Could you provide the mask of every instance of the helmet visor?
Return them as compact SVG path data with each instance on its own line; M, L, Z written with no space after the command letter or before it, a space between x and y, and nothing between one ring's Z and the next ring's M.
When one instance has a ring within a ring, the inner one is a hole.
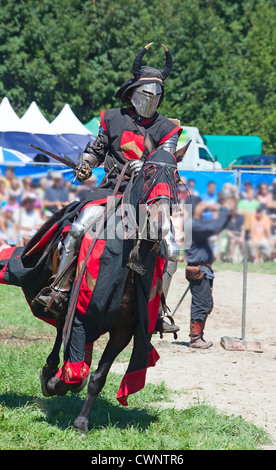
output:
M139 115L146 118L149 118L154 115L158 107L161 95L162 95L162 88L160 84L156 83L151 83L142 85L134 89L134 91L130 101L132 103Z

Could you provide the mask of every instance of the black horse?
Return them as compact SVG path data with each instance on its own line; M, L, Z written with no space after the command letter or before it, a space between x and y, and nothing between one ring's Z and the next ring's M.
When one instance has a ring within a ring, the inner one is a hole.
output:
M127 396L141 389L144 385L146 368L150 365L154 365L159 356L149 342L156 322L162 291L162 275L166 261L166 252L162 254L163 240L169 230L172 204L177 202L177 185L179 181L177 162L181 161L189 145L177 151L175 155L163 150L156 150L147 157L139 174L135 180L131 180L123 196L116 201L114 208L116 231L115 238L110 240L103 233L106 229L109 218L105 217L101 234L96 227L81 243L79 256L87 254L87 247L93 238L104 247L97 261L99 265L98 277L94 279L91 298L86 304L84 315L78 314L78 302L74 306L71 325L66 318L67 329L64 333L64 318L52 318L52 322L57 328L57 335L54 347L41 373L42 392L46 396L63 395L69 391L76 393L83 389L87 381L90 365L84 360L79 378L74 380L71 367L70 352L74 338L78 341L78 328L81 323L85 336L85 340L81 347L85 356L84 346L91 345L101 334L109 332L109 339L96 371L91 374L88 386L88 394L83 407L73 426L87 433L89 416L95 400L105 384L108 373L115 359L134 336L134 345L128 369L120 388L117 398L123 405L127 404ZM11 261L0 262L0 282L18 285L22 287L28 301L31 302L35 298L26 281L36 270L36 262L39 256L44 260L42 274L46 271L46 260L50 258L52 275L58 268L54 261L57 251L54 234L50 250L37 252L37 246L41 241L31 246L36 248L35 260L24 266L25 275L15 275L16 266L14 254ZM64 365L58 372L59 353L63 337L65 332ZM76 297L76 302L80 301L83 286L80 282ZM92 255L96 245L94 240L94 247L87 263L92 267L95 260ZM75 288L81 273L77 266ZM42 318L41 310L35 312L33 306L33 314ZM86 270L81 281L85 280L90 271ZM49 278L49 270L43 279ZM71 301L75 293L72 288ZM22 277L26 282L21 282Z

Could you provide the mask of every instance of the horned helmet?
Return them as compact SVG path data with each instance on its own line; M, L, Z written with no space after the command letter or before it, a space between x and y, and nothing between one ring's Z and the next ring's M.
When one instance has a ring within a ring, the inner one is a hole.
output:
M143 57L153 43L150 43L138 52L133 63L133 77L126 81L124 85L116 92L115 97L120 98L123 103L128 106L133 106L139 115L145 118L151 118L155 113L157 109L162 103L164 96L164 85L163 83L170 73L172 69L173 62L171 53L166 46L162 45L165 51L166 57L166 62L163 70L141 65Z

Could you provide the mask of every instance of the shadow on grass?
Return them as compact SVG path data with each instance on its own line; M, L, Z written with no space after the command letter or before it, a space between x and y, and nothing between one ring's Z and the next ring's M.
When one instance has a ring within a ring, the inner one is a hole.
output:
M39 407L46 418L34 418L37 420L46 420L50 425L59 427L64 430L73 425L74 421L79 414L86 398L85 394L79 395L71 394L61 397L41 398L25 394L13 393L0 395L0 403L7 408L12 409L35 405ZM124 407L111 401L99 395L90 413L89 428L95 430L110 426L116 426L117 428L124 429L128 426L134 426L142 430L146 430L152 423L158 421L158 411L153 409L130 407Z

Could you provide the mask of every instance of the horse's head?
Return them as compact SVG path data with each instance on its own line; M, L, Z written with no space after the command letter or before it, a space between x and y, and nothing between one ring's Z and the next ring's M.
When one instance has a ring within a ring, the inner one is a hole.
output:
M140 197L138 201L140 205L146 209L149 224L148 225L150 230L147 234L147 238L160 241L166 236L170 229L170 218L173 205L178 203L178 197L177 186L180 180L177 165L183 158L188 148L189 143L174 154L162 149L153 151L149 156L145 158L145 162L139 176L143 183L143 188Z
M170 218L173 205L178 203L178 197L177 186L180 180L177 165L183 158L189 146L190 142L185 146L173 154L163 149L156 150L144 157L144 164L134 183L132 195L136 201L136 212L139 213L139 223L137 230L138 244L133 254L134 259L138 253L141 240L144 239L159 242L163 240L170 230ZM130 263L136 265L139 263Z

